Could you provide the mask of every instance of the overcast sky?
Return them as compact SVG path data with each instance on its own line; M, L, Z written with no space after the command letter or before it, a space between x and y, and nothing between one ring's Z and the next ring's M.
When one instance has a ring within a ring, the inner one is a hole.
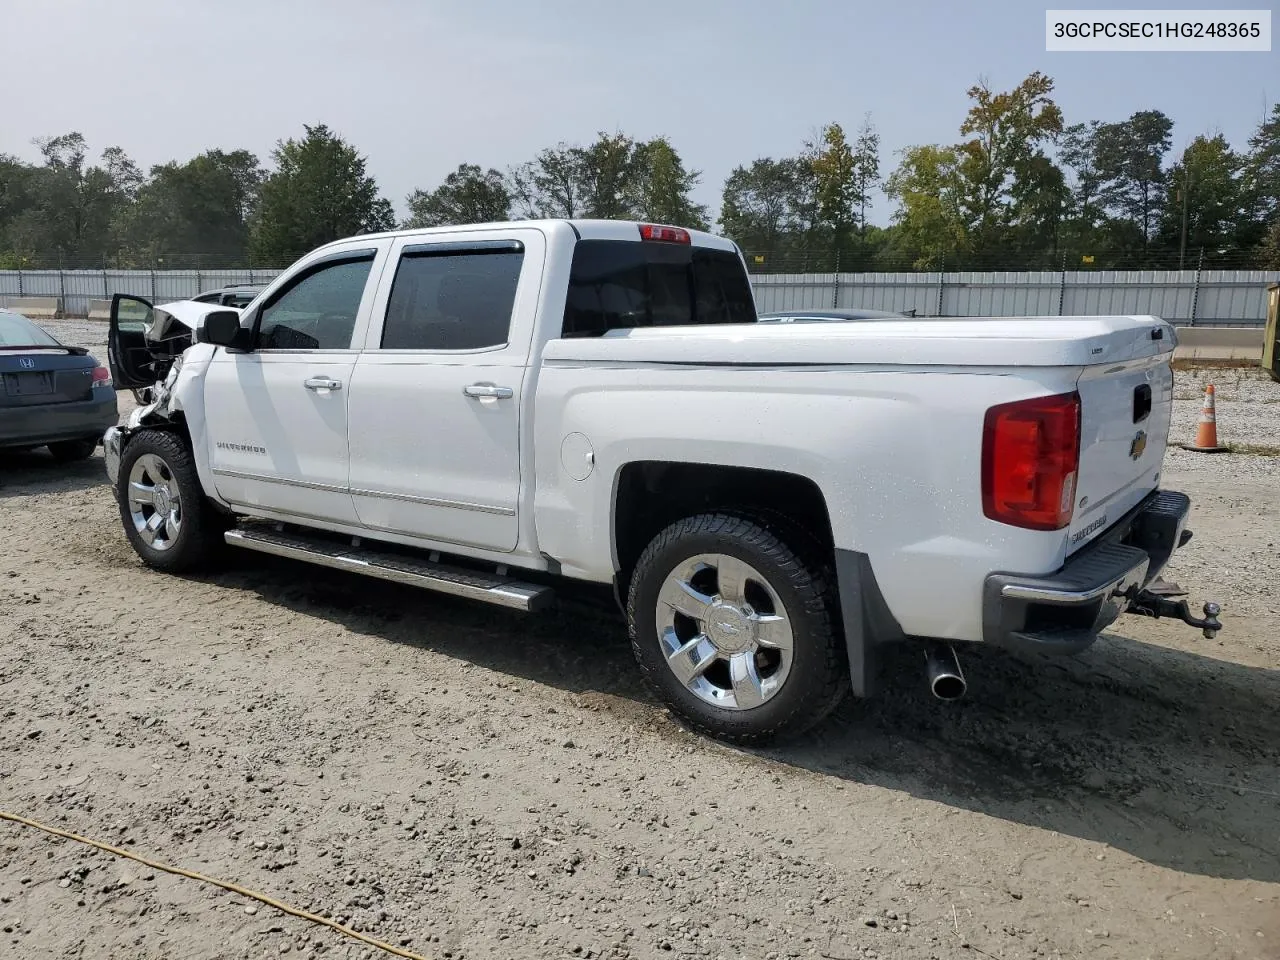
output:
M0 90L4 90L0 151L36 159L32 138L79 130L95 152L118 143L143 167L214 148L249 148L266 160L277 139L301 134L303 123L327 123L363 151L385 195L403 212L405 195L415 186L432 187L462 161L505 168L558 141L587 142L600 130L622 130L638 138L667 134L690 166L705 172L697 198L716 212L723 180L736 164L791 153L821 124L838 120L851 134L868 110L883 136L885 173L896 164L894 152L913 143L954 142L967 107L965 90L983 75L996 89L1009 89L1035 69L1051 75L1067 122L1120 119L1139 109L1159 108L1175 119L1174 150L1199 133L1221 131L1240 148L1280 92L1280 52L1243 54L1046 53L1043 4L990 0L980 9L957 2L888 0L870 4L809 0L473 0L469 3L415 0L0 0ZM891 210L881 201L874 217L883 223ZM1200 2L1200 8L1249 6Z

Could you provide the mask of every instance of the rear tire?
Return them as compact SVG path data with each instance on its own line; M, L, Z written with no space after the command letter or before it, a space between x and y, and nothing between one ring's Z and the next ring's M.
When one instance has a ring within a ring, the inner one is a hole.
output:
M48 449L55 460L62 463L78 462L92 457L98 445L98 440L94 438L48 443Z
M834 593L820 565L806 561L787 541L751 518L718 513L698 515L674 523L661 532L644 551L631 578L627 610L633 652L646 679L670 710L699 732L734 743L753 744L806 731L827 716L848 691L847 657L832 620L837 606Z
M180 436L167 431L147 430L132 437L125 447L116 486L116 496L125 532L136 553L148 566L170 573L195 571L207 566L221 550L226 522L205 497L189 450Z

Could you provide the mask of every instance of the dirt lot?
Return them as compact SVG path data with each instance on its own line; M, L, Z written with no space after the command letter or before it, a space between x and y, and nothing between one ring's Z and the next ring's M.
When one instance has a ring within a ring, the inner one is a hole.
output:
M68 470L37 454L7 458L0 474L0 808L115 843L327 913L429 957L1020 958L1280 958L1280 606L1273 593L1280 549L1280 457L1202 457L1177 451L1169 455L1165 483L1194 496L1196 536L1169 573L1197 599L1221 599L1227 628L1214 642L1181 625L1126 619L1081 658L1035 662L975 651L964 657L972 695L950 706L929 699L915 657L905 657L881 700L845 709L802 742L761 752L730 749L683 733L640 687L619 620L580 606L535 619L246 553L214 576L184 580L147 572L125 544L98 459ZM0 957L106 958L377 957L377 951L236 896L0 821ZM1277 438L1280 388L1249 377L1227 385L1218 374L1221 428ZM1193 422L1199 389L1192 375L1181 379L1177 435Z

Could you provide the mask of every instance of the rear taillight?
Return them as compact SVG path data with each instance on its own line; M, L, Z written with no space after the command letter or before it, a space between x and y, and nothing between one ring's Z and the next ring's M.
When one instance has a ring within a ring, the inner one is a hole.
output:
M110 372L106 367L98 366L92 371L92 381L91 386L95 388L101 387L108 388L112 386L112 382Z
M688 231L682 228L672 226L651 224L641 224L639 229L642 240L687 244L691 244L691 237Z
M1068 526L1073 514L1079 455L1081 401L1076 392L1003 404L989 409L985 416L982 464L982 488L984 516L996 521L1035 530L1058 530Z

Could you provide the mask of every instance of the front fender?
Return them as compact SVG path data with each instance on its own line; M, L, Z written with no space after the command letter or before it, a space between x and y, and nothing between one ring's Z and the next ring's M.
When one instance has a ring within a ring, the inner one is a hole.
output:
M144 421L154 413L160 402L156 401L144 406L137 407L131 411L122 423L108 428L103 437L104 456L106 472L110 482L114 486L118 480L120 464L124 448L131 434L146 425Z
M105 433L103 439L105 468L109 480L114 489L117 482L123 448L124 434L120 426L112 426Z

